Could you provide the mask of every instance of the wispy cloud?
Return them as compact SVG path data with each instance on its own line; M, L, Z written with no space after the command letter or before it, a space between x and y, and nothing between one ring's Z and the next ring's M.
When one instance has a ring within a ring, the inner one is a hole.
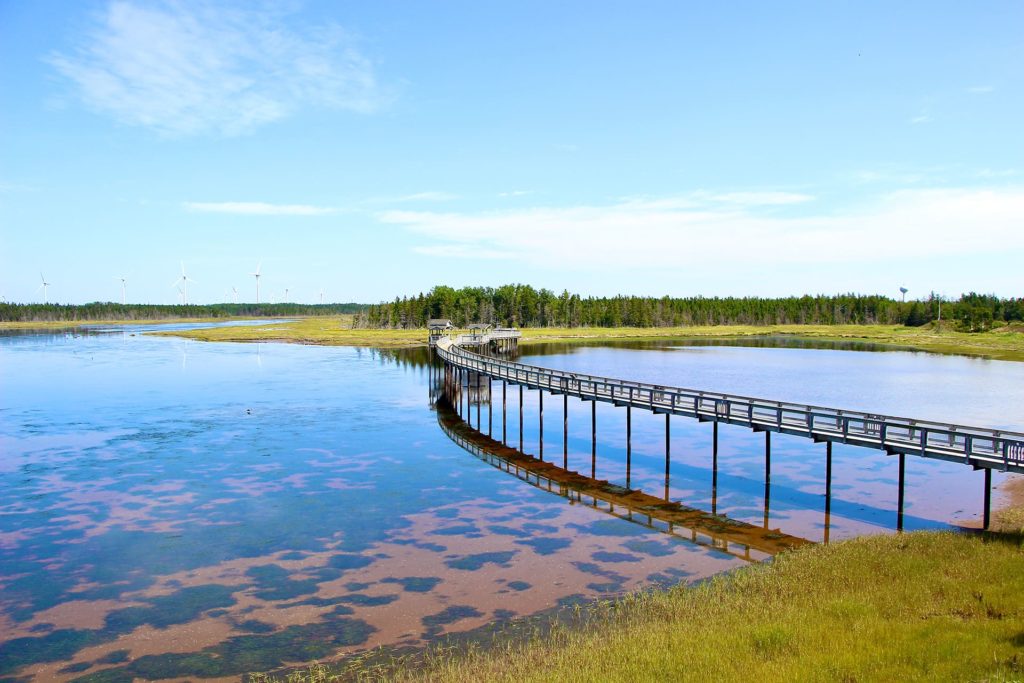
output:
M371 63L355 48L353 40L339 26L289 27L289 15L279 11L255 11L245 4L169 2L144 3L112 0L73 52L50 55L49 62L75 85L83 101L94 110L111 115L123 123L148 127L166 135L243 134L309 106L365 112L376 110L386 99L377 83Z
M434 202L451 201L459 199L459 196L455 194L437 191L425 191L396 198L394 201L403 202Z
M715 201L747 206L757 206L786 205L804 203L814 200L813 196L801 193L770 191L764 192L735 192L713 195L709 198Z
M525 190L513 190L509 191L499 192L497 196L503 198L524 196L532 193L531 191Z
M457 244L455 245L435 245L414 247L413 251L420 254L429 256L470 259L507 259L512 257L513 253L467 244Z
M626 201L606 206L548 207L478 213L452 213L393 211L377 216L384 223L400 225L437 243L416 248L419 253L463 258L504 258L530 266L602 271L607 268L680 268L688 272L765 263L798 264L895 262L912 257L982 254L1024 249L1024 187L997 189L906 190L885 194L860 207L839 214L832 212L814 216L786 216L747 207L723 206L674 206L670 203Z
M897 185L911 185L921 183L942 169L930 168L924 170L894 167L882 167L880 168L859 170L852 173L852 179L856 182L862 184L870 184L879 183Z
M993 178L1007 178L1020 175L1021 171L1013 168L995 169L987 168L983 168L976 171L975 176L988 179Z
M971 86L966 89L968 93L975 94L984 94L992 92L996 89L992 86L988 85L979 85L975 86Z
M11 183L0 181L0 193L11 193L34 192L38 191L38 188L30 185L15 183Z
M931 117L925 113L920 115L916 116L909 119L909 123L916 125L927 123L931 122Z
M314 216L335 213L339 210L337 208L295 204L275 204L260 202L185 202L182 207L191 212L218 213L248 215L269 215Z

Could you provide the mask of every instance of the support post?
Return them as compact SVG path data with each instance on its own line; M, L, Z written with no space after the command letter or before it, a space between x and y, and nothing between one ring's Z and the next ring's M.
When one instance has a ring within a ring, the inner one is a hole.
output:
M898 491L898 505L897 528L898 532L903 530L904 514L905 471L905 454L900 452L899 456Z
M717 515L717 488L718 466L718 422L713 422L712 477L711 508L712 515Z
M502 444L507 446L507 382L504 378L502 381Z
M771 459L771 432L765 430L765 477L766 483L770 481Z
M544 409L543 398L543 390L539 388L539 433L538 437L539 441L539 457L543 461L544 453L543 435L544 429L544 418L543 413Z
M670 471L670 448L671 444L670 421L671 414L666 413L665 418L665 490L664 497L667 502L669 499Z
M489 376L488 377L487 385L488 383L488 437L492 437L493 417L493 403L492 396L493 378Z
M476 385L478 401L477 404L477 425L476 427L478 431L481 429L481 403L480 388L481 384L480 379L480 373L476 373Z
M626 488L629 489L631 482L631 405L627 405L626 416Z
M830 524L831 492L832 472L832 455L833 443L830 441L826 443L826 471L825 504L824 535L823 543L829 544Z
M568 441L568 394L564 394L563 397L563 469L567 469Z
M524 447L523 430L523 386L519 384L519 450L523 451Z
M983 527L986 531L990 528L991 514L990 503L991 505L991 476L992 470L988 468L984 468L984 475L983 522Z
M592 461L591 478L596 478L596 399L592 403Z

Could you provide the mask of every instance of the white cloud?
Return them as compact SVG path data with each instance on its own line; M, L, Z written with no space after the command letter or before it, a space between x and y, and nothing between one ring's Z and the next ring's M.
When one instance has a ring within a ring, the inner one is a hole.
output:
M721 202L750 206L784 205L802 203L811 201L815 198L808 194L775 191L773 192L735 192L713 195L709 199Z
M511 197L517 197L526 195L531 194L531 191L521 190L515 190L511 191L499 192L497 196L504 198Z
M1020 170L1011 168L999 169L983 168L976 171L976 176L983 178L1003 178L1016 176L1020 174Z
M330 207L321 207L309 205L283 204L274 204L259 202L184 202L183 207L187 210L193 212L220 213L248 215L277 215L312 216L336 213L337 209Z
M547 207L479 213L454 213L395 211L379 214L378 219L435 239L438 244L416 248L419 253L450 257L503 258L527 265L548 268L623 272L633 268L679 268L692 271L756 267L761 264L893 263L936 256L1006 253L1024 248L1024 187L994 190L960 189L928 190L905 190L884 195L863 207L840 214L791 217L735 206L694 206L683 203L624 201L607 206Z
M308 105L370 113L384 101L370 62L356 50L351 39L337 26L290 28L285 13L253 10L245 4L231 5L200 2L163 2L139 4L125 0L112 0L93 28L72 53L51 55L49 62L75 84L86 105L128 124L147 127L171 136L213 133L235 136L288 116Z
M428 256L452 258L485 259L507 259L511 257L511 253L464 244L450 244L446 245L418 246L413 248L413 252Z
M967 92L974 94L984 94L989 93L995 90L994 86L986 85L981 85L977 86L967 87Z
M909 122L914 125L928 123L931 121L931 116L923 114L918 116L917 116L910 119Z
M936 169L928 169L924 172L889 168L862 170L853 173L853 178L856 182L864 184L873 183L885 183L903 185L910 185L919 183L925 180Z
M436 191L426 191L399 197L394 201L403 202L415 202L428 201L435 202L459 200L459 196L454 194Z
M38 188L30 185L17 183L9 183L0 181L0 193L11 193L34 192L38 191Z

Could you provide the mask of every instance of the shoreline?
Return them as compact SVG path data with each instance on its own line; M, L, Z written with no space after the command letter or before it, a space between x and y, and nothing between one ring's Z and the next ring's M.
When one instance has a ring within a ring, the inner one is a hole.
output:
M1024 332L1016 325L986 332L972 333L958 332L946 327L925 326L918 328L884 325L718 325L712 326L639 328L633 327L523 328L520 344L525 347L550 344L592 344L619 341L662 341L676 339L739 339L770 336L823 342L872 344L898 351L923 352L996 360L1024 362ZM33 322L0 322L0 330L55 330L97 326L113 326L206 323L257 322L250 326L226 326L210 329L146 332L152 334L182 337L202 341L282 343L390 348L426 347L426 329L352 329L353 315L343 315L297 317L281 323L279 318L267 318L266 326L258 324L262 319L249 316L209 318L171 318L127 320L88 320Z
M775 336L824 342L870 344L901 351L914 351L1006 361L1024 361L1024 333L1011 328L982 333L965 333L941 329L875 325L780 325L768 326L723 325L704 327L639 328L523 328L520 343L522 347L546 344L583 344L622 341L663 341L675 339L738 339ZM301 343L306 344L391 348L426 347L426 330L416 329L389 330L381 329L352 329L350 316L326 316L321 318L305 318L286 323L210 329L160 332L156 334L184 337L201 341Z
M997 490L1001 499L1000 504L992 509L992 526L995 531L1014 533L1024 532L1024 476L1018 475L1010 475Z

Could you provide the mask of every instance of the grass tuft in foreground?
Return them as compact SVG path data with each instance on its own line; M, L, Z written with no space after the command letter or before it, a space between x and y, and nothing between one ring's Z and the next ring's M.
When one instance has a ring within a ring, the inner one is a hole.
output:
M601 606L578 626L556 626L552 631L488 648L435 649L411 664L399 660L370 667L341 663L337 670L319 666L289 676L288 681L373 680L487 681L736 681L759 680L841 681L945 680L1024 681L1024 530L985 534L926 532L860 538L827 546L811 546L778 556L771 563L744 568L694 587L641 593ZM258 675L256 681L278 680Z

